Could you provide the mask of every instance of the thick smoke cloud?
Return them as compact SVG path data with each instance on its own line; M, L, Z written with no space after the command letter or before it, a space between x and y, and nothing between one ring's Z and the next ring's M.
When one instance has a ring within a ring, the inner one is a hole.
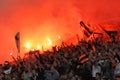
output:
M0 28L1 32L0 33L1 40L0 44L3 46L0 46L0 56L2 56L2 57L0 61L4 61L3 58L5 59L9 59L9 54L12 50L16 56L16 48L14 39L14 35L19 31L21 34L21 47L23 48L26 41L36 42L34 43L36 44L40 42L41 44L45 38L49 36L55 40L57 35L61 35L62 39L65 40L77 34L81 34L81 31L79 27L79 21L82 20L86 22L87 23L94 24L98 24L106 22L110 22L108 21L113 20L119 19L120 15L119 0L0 0Z

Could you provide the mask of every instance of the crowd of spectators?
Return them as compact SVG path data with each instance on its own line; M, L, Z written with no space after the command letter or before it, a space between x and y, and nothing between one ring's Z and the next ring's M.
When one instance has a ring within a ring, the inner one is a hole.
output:
M0 80L120 80L120 43L119 41L111 42L106 42L102 41L99 39L95 39L94 41L90 41L86 42L85 40L78 41L78 44L76 45L70 44L72 45L67 45L64 43L61 44L61 46L54 46L52 50L48 50L43 52L37 51L39 50L31 51L27 54L26 54L24 58L19 57L16 59L14 59L14 63L8 62L10 61L5 61L5 63L0 65ZM86 61L81 62L81 58ZM85 56L82 55L86 54L85 55Z

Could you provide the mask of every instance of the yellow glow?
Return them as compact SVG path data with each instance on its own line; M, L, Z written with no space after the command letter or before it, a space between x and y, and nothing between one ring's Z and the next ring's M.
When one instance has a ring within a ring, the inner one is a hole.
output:
M35 51L35 49L32 49L32 51Z
M55 42L59 39L61 39L61 36L59 35L53 36L55 35L52 36L48 35L50 36L45 36L47 37L42 39L44 40L39 40L35 39L37 40L29 39L31 40L27 39L30 41L25 40L27 41L24 46L26 51L30 51L29 50L33 51L33 49L38 50L42 50L42 47L47 50L52 48L53 45L54 47ZM39 42L38 43L38 41L39 41Z
M61 37L62 36L58 35L58 39L61 39Z
M38 50L42 48L41 47L39 44L37 47Z
M50 38L48 38L47 41L48 45L52 45L52 42Z
M26 48L29 49L31 48L31 46L29 42L26 43Z
M47 46L46 42L45 45L44 43L45 47Z

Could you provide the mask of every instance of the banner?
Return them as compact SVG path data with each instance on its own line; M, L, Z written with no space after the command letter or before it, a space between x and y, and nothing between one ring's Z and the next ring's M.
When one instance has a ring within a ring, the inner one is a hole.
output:
M20 32L17 32L15 36L16 46L19 54L20 52Z

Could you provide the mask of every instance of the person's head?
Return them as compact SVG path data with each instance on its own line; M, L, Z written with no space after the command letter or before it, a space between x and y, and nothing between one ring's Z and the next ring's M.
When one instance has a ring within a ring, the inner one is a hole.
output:
M101 80L111 80L108 78L104 78Z
M15 76L14 78L13 76L11 80L16 80Z
M94 66L98 66L98 62L96 61L94 61Z
M120 80L120 75L117 75L116 78L116 80Z
M120 80L120 78L116 78L116 80Z
M73 76L73 71L71 70L68 75L68 77L72 78L74 75Z
M26 73L30 70L27 69L25 69L25 73Z
M101 74L100 73L96 73L96 79L100 79L101 78Z

